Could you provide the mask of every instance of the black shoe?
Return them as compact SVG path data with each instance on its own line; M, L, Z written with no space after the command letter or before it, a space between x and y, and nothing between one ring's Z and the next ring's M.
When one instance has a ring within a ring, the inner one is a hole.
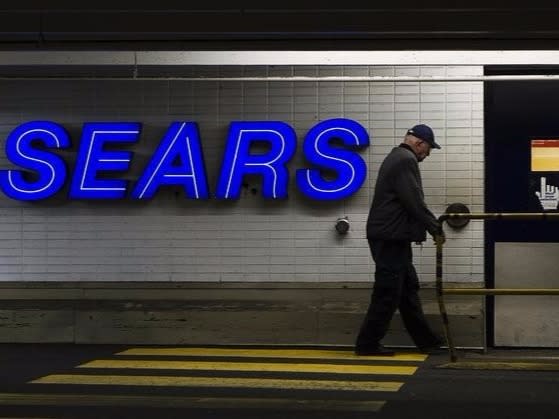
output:
M355 354L359 356L394 356L395 352L384 347L384 346L380 344L377 346L373 347L369 347L355 348Z

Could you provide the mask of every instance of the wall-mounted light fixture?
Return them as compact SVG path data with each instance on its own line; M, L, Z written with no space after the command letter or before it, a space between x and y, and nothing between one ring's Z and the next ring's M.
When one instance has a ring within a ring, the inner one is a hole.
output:
M335 228L336 230L339 234L346 234L350 228L350 224L347 216L345 217L341 217L336 220Z
M453 213L470 213L469 208L465 204L459 203L452 203L446 208L445 212L446 214ZM446 221L448 225L452 228L456 229L460 229L466 226L470 221L469 219L461 218L447 218Z

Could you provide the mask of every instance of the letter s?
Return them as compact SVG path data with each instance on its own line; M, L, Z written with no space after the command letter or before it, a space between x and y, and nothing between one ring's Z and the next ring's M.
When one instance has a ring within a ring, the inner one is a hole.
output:
M61 189L66 179L67 171L64 159L52 153L35 148L33 142L40 142L47 147L61 149L70 147L70 138L62 126L49 121L32 121L19 126L11 132L6 141L6 155L9 160L22 168L35 172L34 180L31 180L29 175L23 170L0 170L0 187L5 194L13 199L27 201L44 199L50 197Z
M305 138L303 148L307 160L316 165L336 173L338 175L333 179L325 179L320 169L298 169L296 175L297 185L304 194L314 199L323 200L336 200L345 198L356 192L361 186L366 178L367 170L366 162L355 152L333 147L329 141L335 138L341 140L344 145L359 149L369 145L369 137L365 128L354 120L340 118L323 121L317 124L309 131Z

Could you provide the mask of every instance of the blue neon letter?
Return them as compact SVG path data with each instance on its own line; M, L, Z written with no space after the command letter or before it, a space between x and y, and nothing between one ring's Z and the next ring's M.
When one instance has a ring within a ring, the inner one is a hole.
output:
M70 146L70 139L64 128L55 123L47 121L34 121L20 125L10 133L6 141L6 156L13 163L21 167L36 172L35 180L29 180L29 175L24 175L25 171L13 170L0 170L0 187L5 194L11 198L25 201L45 199L53 195L63 186L66 178L66 167L64 162L59 156L33 147L33 142L40 142L46 147L62 149Z
M197 124L193 122L174 122L169 128L137 184L132 194L133 199L150 199L161 185L183 185L187 197L198 199L208 198L208 190L205 169L199 137Z
M97 199L101 198L114 199L121 198L125 196L128 181L116 179L97 179L97 171L127 171L132 156L132 152L117 150L105 150L104 146L108 143L136 142L142 125L139 123L85 123L82 132L82 137L74 172L69 197L77 199Z
M344 145L356 148L362 148L369 145L369 137L364 127L355 121L341 118L323 121L314 126L308 133L304 141L304 153L308 161L320 167L328 169L337 173L336 179L325 180L319 169L298 169L296 175L297 185L304 194L314 199L323 200L336 200L350 196L358 190L366 178L367 168L365 161L355 152L332 147L329 141L335 138L341 140Z
M287 196L287 188L289 173L285 166L294 154L296 147L296 135L293 129L286 123L277 121L247 122L236 121L231 123L216 193L216 198L235 199L239 198L243 175L256 174L263 176L263 196L267 198L283 198ZM270 150L263 154L250 154L250 146L256 142L265 142L270 146Z

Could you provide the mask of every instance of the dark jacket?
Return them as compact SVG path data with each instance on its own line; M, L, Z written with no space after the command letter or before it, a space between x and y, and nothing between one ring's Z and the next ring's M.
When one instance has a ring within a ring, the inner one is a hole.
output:
M441 226L437 219L427 207L424 201L424 196L418 162L414 153L410 147L405 144L400 144L387 155L380 167L376 184L373 200L367 222L367 240L398 240L414 242L420 242L426 240L426 230L433 236L441 233Z

